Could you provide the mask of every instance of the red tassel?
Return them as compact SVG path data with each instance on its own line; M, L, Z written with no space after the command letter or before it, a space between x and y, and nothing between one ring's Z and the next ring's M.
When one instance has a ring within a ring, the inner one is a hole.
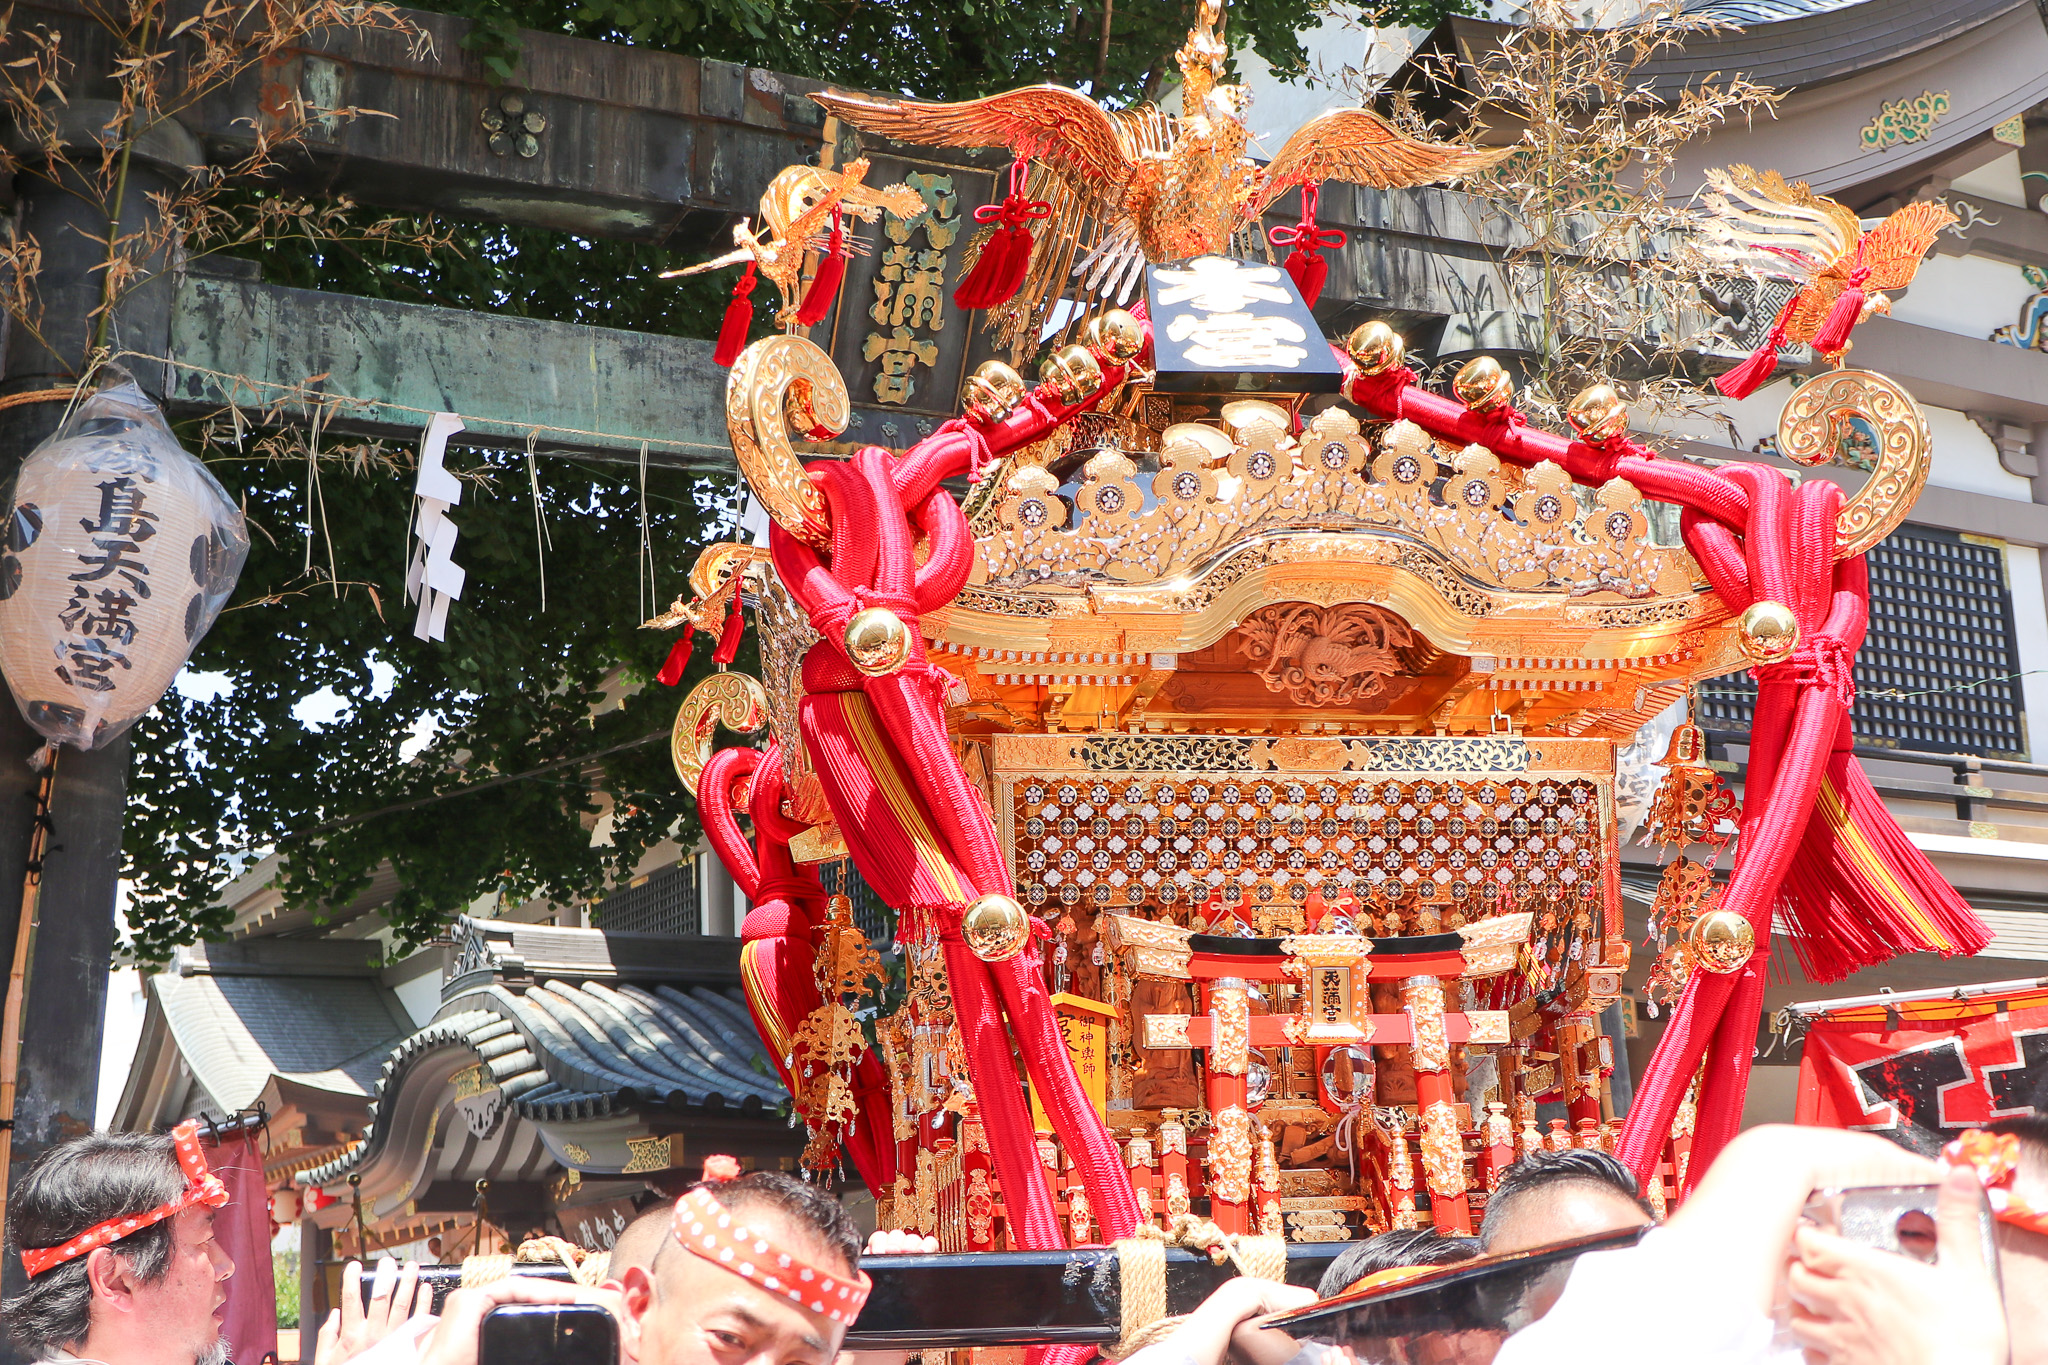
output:
M998 228L985 243L975 265L957 285L953 295L954 304L964 309L979 309L989 306L994 295L994 286L999 277L1008 277L1011 234L1007 228Z
M1829 357L1837 356L1848 347L1852 330L1860 319L1865 300L1864 290L1853 285L1844 289L1833 304L1811 343L1817 353Z
M744 628L744 615L735 607L725 619L718 643L712 657L716 664L729 665L735 658Z
M796 320L799 325L812 326L823 320L832 309L842 284L846 263L846 255L839 207L835 207L827 252L818 267L796 313Z
M1271 245L1294 248L1283 264L1307 307L1313 308L1318 301L1327 277L1328 266L1321 253L1324 249L1343 246L1348 238L1342 230L1318 228L1314 218L1320 191L1316 185L1302 185L1302 218L1297 226L1279 226L1267 232Z
M1735 368L1715 378L1713 386L1725 396L1732 399L1747 398L1775 373L1781 335L1775 331L1747 359Z
M1319 299L1328 273L1328 262L1319 254L1312 254L1298 245L1283 264L1295 283L1305 305L1312 309Z
M959 283L952 298L958 306L975 310L997 307L1011 300L1027 278L1036 243L1027 223L1050 216L1050 203L1028 199L1024 192L1028 165L1020 158L1011 168L1008 194L1000 204L984 205L975 212L976 222L999 225L985 244L974 268Z
M656 676L656 681L665 686L674 687L681 681L690 658L692 631L686 627L684 635L673 644L666 660Z
M743 275L735 284L731 300L726 307L713 361L724 368L733 365L745 348L754 313L751 294L755 284L757 266L750 260Z

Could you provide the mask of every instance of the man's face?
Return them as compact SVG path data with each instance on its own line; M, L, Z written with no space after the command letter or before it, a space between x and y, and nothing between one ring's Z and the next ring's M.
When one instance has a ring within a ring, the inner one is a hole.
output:
M2012 1365L2048 1365L2048 1236L2000 1224L1998 1235L2002 1288L2008 1324ZM2048 1207L2048 1179L2023 1166L2013 1193L2034 1208Z
M222 1332L226 1280L234 1273L234 1263L214 1236L214 1210L201 1205L179 1211L172 1219L173 1250L167 1272L153 1283L135 1285L133 1295L134 1326L162 1344L170 1358L207 1365L225 1358Z
M625 1308L636 1329L639 1365L831 1365L844 1335L843 1327L672 1243L662 1248L651 1276L637 1268L627 1274ZM749 1208L748 1219L767 1237L807 1260L838 1272L837 1257L787 1219Z
M1530 1193L1505 1211L1508 1216L1489 1238L1485 1250L1489 1254L1520 1251L1595 1234L1645 1226L1651 1221L1633 1202L1618 1193L1595 1185L1573 1182Z

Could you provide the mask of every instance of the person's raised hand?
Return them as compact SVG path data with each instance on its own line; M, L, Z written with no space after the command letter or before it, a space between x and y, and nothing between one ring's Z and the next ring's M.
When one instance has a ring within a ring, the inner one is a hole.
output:
M577 1285L530 1276L514 1274L481 1287L454 1291L445 1298L437 1325L421 1345L415 1365L477 1365L482 1320L491 1309L506 1303L566 1304L591 1301L592 1296Z
M418 1263L408 1260L401 1270L397 1262L386 1256L377 1262L366 1306L361 1289L363 1269L360 1261L350 1260L343 1270L340 1305L328 1315L317 1336L316 1350L321 1361L341 1362L355 1357L389 1336L418 1312L425 1313L431 1301L431 1288L418 1284Z
M1225 1315L1236 1315L1228 1335L1229 1350L1235 1357L1251 1365L1283 1365L1300 1351L1300 1344L1286 1333L1261 1326L1268 1317L1306 1307L1318 1301L1314 1289L1270 1280L1240 1277L1230 1280L1197 1310L1197 1315L1212 1311Z
M1935 1265L1900 1254L1864 1246L1807 1225L1797 1230L1787 1282L1792 1302L1791 1334L1803 1349L1809 1365L2003 1365L2009 1359L2005 1317L1996 1279L1985 1262L1981 1234L1982 1191L1971 1172L1956 1169L1944 1178L1937 1201Z

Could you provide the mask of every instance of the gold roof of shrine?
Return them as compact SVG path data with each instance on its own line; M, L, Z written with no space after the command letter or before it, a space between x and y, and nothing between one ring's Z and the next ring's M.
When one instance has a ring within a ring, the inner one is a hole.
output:
M966 710L1007 728L1112 728L1133 724L1370 733L1486 728L1498 719L1567 734L1626 736L1693 680L1743 666L1732 622L1684 549L1657 543L1640 493L1623 479L1585 490L1553 463L1522 470L1476 445L1452 450L1408 422L1366 424L1336 406L1309 419L1295 438L1278 404L1229 403L1220 422L1103 420L1020 454L986 480L969 503L977 560L969 584L947 610L925 620L934 659L967 681Z

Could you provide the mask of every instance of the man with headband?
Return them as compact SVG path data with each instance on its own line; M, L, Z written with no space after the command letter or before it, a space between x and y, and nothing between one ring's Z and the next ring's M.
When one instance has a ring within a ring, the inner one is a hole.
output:
M10 1199L10 1223L27 1279L26 1290L0 1308L17 1346L34 1359L62 1361L73 1356L110 1365L218 1365L226 1358L221 1316L234 1264L212 1234L215 1211L228 1201L227 1189L206 1167L194 1123L185 1123L169 1134L97 1133L52 1148L23 1178Z
M868 1294L869 1280L859 1269L862 1238L847 1212L822 1189L776 1172L739 1175L736 1163L715 1158L706 1163L707 1180L684 1194L674 1207L670 1235L648 1268L632 1267L625 1275L622 1296L628 1331L636 1338L641 1365L831 1365Z

